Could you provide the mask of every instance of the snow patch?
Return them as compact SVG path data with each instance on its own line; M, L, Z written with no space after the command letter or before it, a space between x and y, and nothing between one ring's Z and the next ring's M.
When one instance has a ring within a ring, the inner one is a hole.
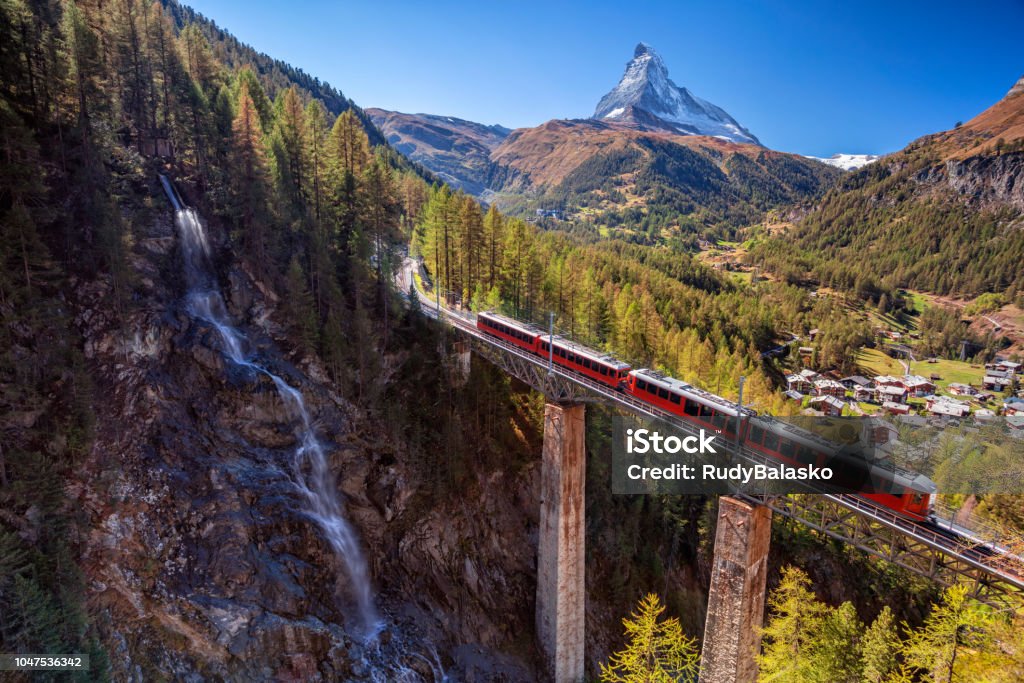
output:
M862 154L847 154L837 153L828 158L823 158L811 156L806 157L838 168L849 171L858 169L879 159L880 155Z

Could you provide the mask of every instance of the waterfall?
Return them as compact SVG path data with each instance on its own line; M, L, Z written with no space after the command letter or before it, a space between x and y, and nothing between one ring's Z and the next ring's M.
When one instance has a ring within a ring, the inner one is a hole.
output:
M210 324L219 332L226 356L233 362L269 377L273 382L290 416L296 423L295 431L298 442L292 462L293 480L305 503L304 511L315 521L337 555L344 563L352 585L364 634L369 639L375 638L381 623L374 604L368 568L356 533L343 515L341 502L335 488L323 446L317 436L301 392L289 385L284 379L248 359L246 338L231 322L222 296L217 286L210 259L210 247L205 230L194 209L183 206L169 181L161 175L161 181L175 209L175 222L180 235L188 291L186 303L189 314Z

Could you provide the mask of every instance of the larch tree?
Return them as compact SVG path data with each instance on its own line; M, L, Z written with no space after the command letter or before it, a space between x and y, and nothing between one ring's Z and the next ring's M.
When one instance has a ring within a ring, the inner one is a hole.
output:
M239 92L235 117L233 121L232 168L231 180L233 188L234 216L242 233L244 243L249 253L255 260L259 268L265 270L267 266L267 246L262 208L265 200L264 186L266 175L266 161L259 118L253 101L249 94L248 84L243 82Z
M817 681L815 641L822 628L828 607L818 600L812 590L809 577L796 567L788 566L783 568L779 585L769 596L768 605L771 615L762 632L762 652L758 657L760 683L788 683L792 681Z
M684 680L695 680L699 667L699 653L695 639L686 637L677 618L662 618L665 608L656 594L647 594L639 602L631 617L622 620L625 629L626 647L610 656L608 664L600 664L600 680L605 683L673 683Z

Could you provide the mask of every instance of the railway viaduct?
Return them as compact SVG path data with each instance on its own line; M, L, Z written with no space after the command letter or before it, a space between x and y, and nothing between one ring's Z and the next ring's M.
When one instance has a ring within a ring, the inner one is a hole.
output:
M974 598L1003 609L1017 608L1024 589L1024 564L1016 547L995 536L994 530L972 529L973 543L954 542L952 534L938 533L852 495L818 494L793 496L721 497L701 660L700 683L753 683L757 676L756 656L764 611L768 554L773 513L801 522L815 530L944 585L968 581ZM668 421L682 431L693 433L695 428L676 416L528 353L509 343L479 332L472 315L435 304L420 293L414 281L414 261L407 259L397 280L404 291L423 300L422 313L457 331L465 344L459 347L457 362L464 365L467 348L546 396L542 458L536 626L539 643L545 657L548 677L557 683L576 683L585 679L585 405L596 402L640 416ZM753 464L766 462L765 456L741 446L736 454ZM944 523L960 530L949 518ZM989 552L975 552L982 544Z

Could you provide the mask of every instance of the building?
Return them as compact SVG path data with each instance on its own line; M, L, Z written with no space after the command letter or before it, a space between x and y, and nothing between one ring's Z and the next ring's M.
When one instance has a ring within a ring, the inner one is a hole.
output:
M1012 378L1009 373L1001 370L992 369L987 371L982 381L982 387L987 390L998 392L1004 392L1012 383Z
M877 399L877 389L871 386L860 386L858 385L853 388L854 399L860 402L875 402Z
M821 412L825 415L833 417L841 417L845 403L837 398L827 395L823 396L817 396L811 399L809 403L810 407Z
M905 375L900 381L902 386L913 396L922 397L933 394L936 388L933 382L920 376L914 375Z
M884 402L906 403L908 394L906 389L899 385L885 385L877 387L877 400Z
M784 395L789 399L800 402L804 398L804 394L798 391L794 390L787 390Z
M1017 362L1002 360L1004 361L997 361L994 365L995 370L1007 373L1010 375L1020 374L1022 370L1022 364Z
M951 394L959 396L974 396L977 394L977 390L973 387L969 385L960 383L950 383L947 388L947 389Z
M846 387L838 381L831 379L823 378L814 381L814 392L816 396L829 396L841 399L846 397Z
M964 417L970 413L969 407L963 403L950 398L933 396L928 399L926 403L926 409L930 414L938 416L957 417Z
M885 386L896 386L903 387L903 381L900 377L885 375L880 375L874 378L875 385L880 387Z
M882 405L883 410L891 414L898 415L908 415L910 412L910 408L908 405L891 401L885 401Z
M1003 415L1005 416L1024 415L1024 399L1015 397L1011 397L1006 399L1003 403Z
M855 390L856 386L865 387L870 387L872 384L871 380L859 375L855 375L840 379L839 381L849 390Z
M796 391L802 394L810 394L814 387L814 382L821 376L816 372L806 368L797 373L791 374L786 376L787 386L787 391Z

